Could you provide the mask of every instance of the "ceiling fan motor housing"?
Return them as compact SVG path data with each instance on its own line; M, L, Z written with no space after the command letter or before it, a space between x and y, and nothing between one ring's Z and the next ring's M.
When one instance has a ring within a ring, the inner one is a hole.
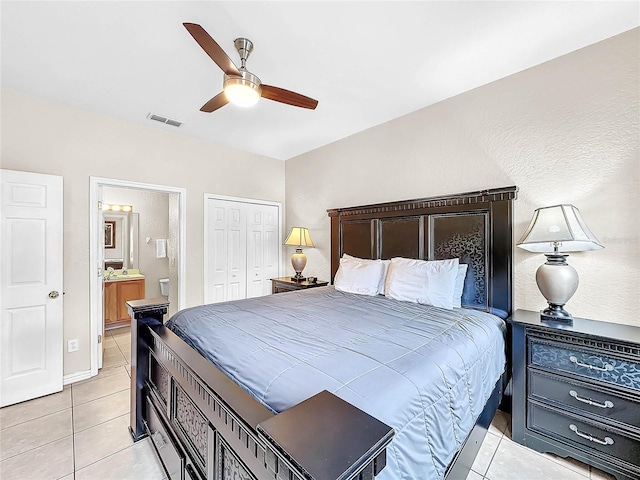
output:
M234 45L241 59L241 68L245 68L246 62L253 50L253 43L249 39L245 38L238 38L234 40Z
M231 75L224 74L223 79L223 89L232 84L238 85L238 84L247 86L252 88L260 94L262 89L260 88L261 82L259 78L255 75L249 72L246 69L242 68L238 70L240 70L241 76Z

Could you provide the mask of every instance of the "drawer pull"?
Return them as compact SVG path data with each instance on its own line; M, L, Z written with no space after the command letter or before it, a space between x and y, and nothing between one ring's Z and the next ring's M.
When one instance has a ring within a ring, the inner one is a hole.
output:
M592 400L579 397L577 392L574 390L570 390L569 394L574 398L579 401L590 405L595 406L602 408L613 408L614 406L613 402L607 400L603 403L596 402Z
M585 433L579 431L577 426L573 424L570 424L569 428L577 435L581 437L602 445L614 445L614 440L607 436L602 440L589 434Z
M614 369L613 365L606 363L605 362L604 367L601 367L585 363L578 361L577 357L572 355L569 359L570 361L578 366L587 368L591 370L595 370L604 372L608 371L612 371Z
M166 445L165 439L160 431L156 431L155 433L151 435L152 439L156 445L158 449L160 449Z

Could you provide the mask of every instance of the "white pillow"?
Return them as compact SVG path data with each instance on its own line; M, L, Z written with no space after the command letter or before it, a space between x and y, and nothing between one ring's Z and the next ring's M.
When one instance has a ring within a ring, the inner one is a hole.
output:
M461 298L463 293L465 277L467 272L468 266L467 264L459 264L455 284L453 298L453 307L458 308L462 308L461 302Z
M344 292L374 296L378 295L381 277L383 276L385 268L382 262L369 261L365 262L342 258L338 270L334 279L334 286L336 289Z
M426 261L414 259L398 258L392 258L388 273L385 286L385 295L397 300L430 305L448 309L453 309L453 297L456 278L458 274L459 259L454 259L435 261Z
M374 260L368 259L364 259L356 257L351 256L347 254L343 254L340 260L340 263L345 262L353 262L363 264L368 264L372 263L376 264L380 264L380 263L384 265L384 269L379 279L378 294L384 294L385 282L386 275L390 264L390 260L382 260L378 259Z

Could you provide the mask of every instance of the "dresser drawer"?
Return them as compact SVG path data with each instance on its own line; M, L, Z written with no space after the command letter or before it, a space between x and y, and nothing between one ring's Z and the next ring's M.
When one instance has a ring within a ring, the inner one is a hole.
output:
M273 293L280 293L299 290L301 289L295 286L284 284L278 284L274 286L273 287Z
M172 437L167 431L162 420L156 411L155 406L149 398L147 398L147 403L148 421L146 425L149 435L170 479L181 479L185 461L185 457L181 454Z
M559 437L566 442L573 445L581 445L588 451L597 451L625 461L632 465L636 465L640 456L640 441L627 435L619 430L589 421L581 417L558 411L543 406L533 402L528 402L528 429L548 434L555 438Z
M528 381L529 396L540 401L553 402L589 413L613 422L619 422L621 427L639 430L640 426L640 401L616 394L605 389L592 386L579 381L572 380L550 374L529 370Z
M595 379L615 385L640 391L640 362L620 359L599 351L581 348L566 344L542 340L535 337L529 337L529 364L551 371L563 373L569 373L586 378Z

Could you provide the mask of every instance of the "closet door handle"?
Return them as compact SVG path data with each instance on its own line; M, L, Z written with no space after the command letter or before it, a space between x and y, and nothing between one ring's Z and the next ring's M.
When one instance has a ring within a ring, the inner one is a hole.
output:
M581 398L575 390L570 390L569 393L572 397L581 402L594 406L602 408L613 408L614 406L613 402L607 400L603 403L596 402L592 400L584 398Z
M577 357L572 355L569 359L570 361L578 366L587 368L591 370L602 371L602 372L611 371L614 369L613 365L612 365L608 363L604 363L604 367L601 367L578 361Z

